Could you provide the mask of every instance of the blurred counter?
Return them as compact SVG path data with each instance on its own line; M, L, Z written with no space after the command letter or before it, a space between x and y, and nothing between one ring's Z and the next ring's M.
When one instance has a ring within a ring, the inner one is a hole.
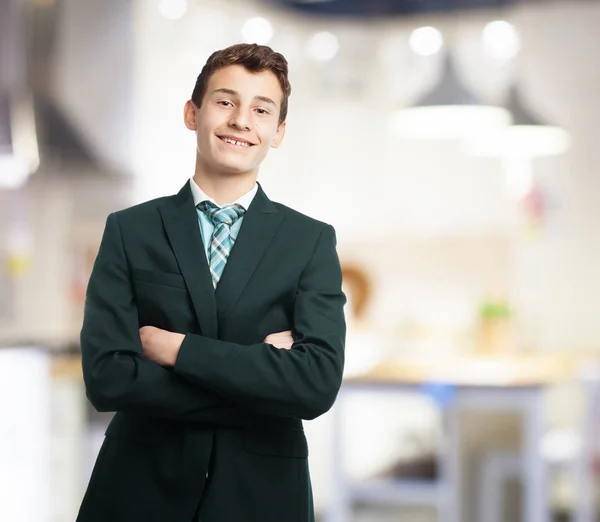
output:
M411 358L385 361L381 362L362 375L344 380L350 384L380 383L399 383L416 384L432 382L445 383L466 386L536 386L564 382L578 377L583 369L593 364L593 360L587 357L559 356L542 354L527 356L474 356L431 359L432 358Z

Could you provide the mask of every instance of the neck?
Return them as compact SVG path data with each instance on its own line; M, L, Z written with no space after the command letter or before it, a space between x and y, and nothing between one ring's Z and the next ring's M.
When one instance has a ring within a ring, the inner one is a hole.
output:
M229 204L235 201L254 188L257 178L257 172L252 172L237 174L209 173L197 167L193 178L196 184L201 188L203 192L214 200L219 205Z

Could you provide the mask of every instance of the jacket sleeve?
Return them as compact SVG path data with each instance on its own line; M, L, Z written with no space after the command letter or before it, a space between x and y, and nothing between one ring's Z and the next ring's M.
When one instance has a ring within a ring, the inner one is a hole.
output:
M342 380L346 329L343 308L346 299L341 288L342 280L334 229L328 224L322 231L310 260L301 274L294 305L293 324L294 343L291 350L276 349L273 345L262 343L247 346L190 334L185 337L174 367L175 372L246 409L269 415L313 419L329 410L335 401Z
M228 426L245 426L247 413L198 385L187 381L143 356L139 332L138 313L116 214L111 214L108 218L99 250L88 285L85 303L83 325L80 338L81 342L83 374L88 399L98 411L119 411L200 423L217 423Z

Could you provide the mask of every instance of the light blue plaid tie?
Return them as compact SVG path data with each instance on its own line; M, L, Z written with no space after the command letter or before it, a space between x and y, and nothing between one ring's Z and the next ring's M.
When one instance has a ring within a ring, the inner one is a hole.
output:
M211 239L209 254L209 265L214 288L216 288L224 269L229 255L233 246L234 242L230 232L230 227L245 213L245 209L238 204L228 205L220 208L210 201L204 201L197 205L198 210L202 211L212 222L214 226L214 230Z

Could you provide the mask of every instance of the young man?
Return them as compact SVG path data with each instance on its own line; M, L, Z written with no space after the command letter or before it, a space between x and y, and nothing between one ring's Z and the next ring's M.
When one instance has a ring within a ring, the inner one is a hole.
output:
M109 215L89 284L81 340L84 378L88 398L97 410L118 412L110 423L79 513L78 522L308 522L314 520L307 458L308 450L301 420L319 416L332 407L342 380L345 332L340 270L333 228L269 200L256 180L258 170L270 147L279 147L285 133L289 88L286 59L266 46L241 44L216 52L208 60L184 109L184 124L197 135L196 173L177 195L155 200Z

